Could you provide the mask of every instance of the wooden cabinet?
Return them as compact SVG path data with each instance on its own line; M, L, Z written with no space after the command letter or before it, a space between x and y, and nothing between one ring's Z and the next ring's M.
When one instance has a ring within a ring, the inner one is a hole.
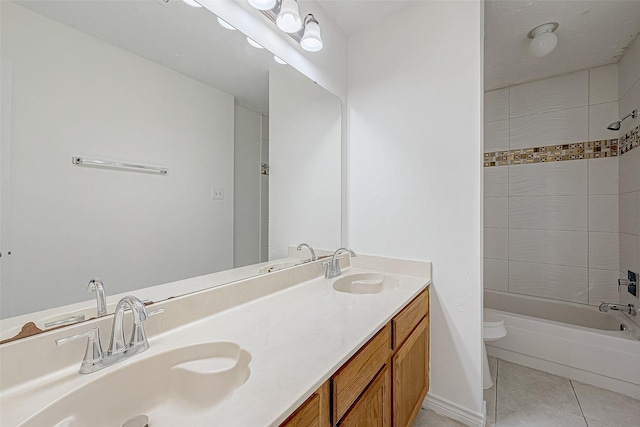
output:
M410 427L414 421L429 387L429 292L427 288L415 298L370 340L347 362L315 393L288 418L281 426L292 427L325 427L330 426L353 427Z
M368 386L363 393L352 406L344 417L337 425L341 427L391 427L391 407L389 403L391 395L391 373L389 367L385 366Z
M283 427L331 427L330 416L330 385L328 381L311 396L280 426Z

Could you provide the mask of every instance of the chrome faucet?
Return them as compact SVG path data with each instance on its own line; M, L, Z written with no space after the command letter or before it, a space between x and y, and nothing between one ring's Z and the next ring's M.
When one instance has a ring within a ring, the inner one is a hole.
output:
M97 310L97 317L101 317L107 315L106 300L106 296L103 283L100 278L93 278L89 283L87 287L87 292L96 292Z
M326 268L325 273L325 278L329 279L337 277L342 274L338 258L336 257L341 253L345 252L349 253L352 257L356 257L356 254L352 250L343 247L335 251L330 261L328 261L323 264Z
M84 357L79 372L85 374L94 372L117 363L144 351L150 347L144 329L143 322L153 315L161 313L165 310L161 309L148 313L143 303L136 296L126 296L119 301L115 310L110 342L107 352L103 352L98 328L93 328L87 332L56 340L57 346L79 338L87 337L88 341ZM123 323L124 325L124 314L129 308L132 312L133 318L133 328L129 341L125 342Z
M620 311L628 314L636 317L637 311L633 304L624 305L612 303L607 303L603 301L599 307L599 311L603 312L607 312L610 310Z
M310 261L316 261L317 259L317 257L314 250L309 244L305 243L301 243L297 248L297 251L301 251L303 247L307 247L309 250L311 254L311 258Z

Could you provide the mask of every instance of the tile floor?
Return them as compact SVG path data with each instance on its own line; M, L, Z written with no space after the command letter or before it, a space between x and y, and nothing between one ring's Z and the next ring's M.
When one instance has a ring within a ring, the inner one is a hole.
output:
M484 398L487 403L487 427L640 427L640 401L612 392L502 360L490 357L489 361L494 387L484 391ZM461 423L441 416L432 411L422 408L417 417L413 427L465 427Z

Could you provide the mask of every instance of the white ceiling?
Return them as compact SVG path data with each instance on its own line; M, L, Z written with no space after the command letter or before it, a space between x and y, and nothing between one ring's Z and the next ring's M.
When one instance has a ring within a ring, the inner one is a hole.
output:
M559 0L549 1L487 0L485 4L485 90L489 90L593 67L617 62L624 52L640 31L640 0L617 0L597 1ZM557 48L550 54L541 58L535 58L529 55L527 33L535 27L546 22L558 22L560 26L556 32L559 40Z
M215 15L206 9L190 7L180 0L170 0L167 4L158 0L130 0L124 1L102 0L85 1L69 0L14 0L14 2L35 12L55 20L96 38L124 49L234 96L236 104L258 113L268 115L268 69L274 63L273 55L264 49L257 49L249 46L244 35L239 32L224 29L217 23Z

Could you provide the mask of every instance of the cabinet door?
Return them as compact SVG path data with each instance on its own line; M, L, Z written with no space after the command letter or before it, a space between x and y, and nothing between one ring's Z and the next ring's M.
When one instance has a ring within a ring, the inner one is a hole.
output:
M328 381L311 396L280 426L282 427L330 427L330 392L329 383Z
M391 427L391 400L390 402L391 382L390 370L387 364L379 373L350 409L338 425L341 427Z
M425 316L393 357L392 361L393 377L393 413L394 427L400 427L411 426L419 410L428 390L429 380L428 374L429 358L429 317Z

